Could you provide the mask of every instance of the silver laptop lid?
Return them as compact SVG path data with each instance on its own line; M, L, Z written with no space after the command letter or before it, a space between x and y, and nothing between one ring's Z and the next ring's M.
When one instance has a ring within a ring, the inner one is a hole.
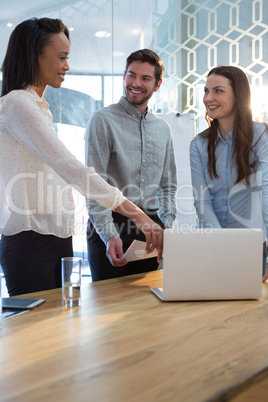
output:
M188 230L171 229L165 230L164 239L163 280L163 300L206 300L239 299L255 299L261 297L262 283L262 266L263 234L261 229L194 229Z

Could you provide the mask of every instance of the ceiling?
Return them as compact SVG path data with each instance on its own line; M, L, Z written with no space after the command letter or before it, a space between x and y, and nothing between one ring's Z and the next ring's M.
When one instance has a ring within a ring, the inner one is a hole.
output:
M41 17L60 18L68 27L74 29L70 32L71 42L71 52L69 60L70 68L70 73L93 74L122 74L126 58L131 52L143 47L150 47L152 40L152 0L37 0L0 0L0 66L4 57L9 37L12 29L23 20L34 17L41 18ZM106 31L112 34L108 38L100 38L95 36L96 31ZM12 27L8 27L6 23L12 23Z

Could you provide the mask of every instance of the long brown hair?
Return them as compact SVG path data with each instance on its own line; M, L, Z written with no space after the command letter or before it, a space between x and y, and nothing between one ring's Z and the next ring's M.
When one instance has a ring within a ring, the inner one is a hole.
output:
M213 74L223 76L230 80L235 99L235 117L233 131L233 144L232 157L235 162L237 170L237 183L244 179L248 186L250 182L249 177L251 173L251 169L255 167L258 162L258 158L253 149L253 124L251 106L251 94L249 82L247 76L240 68L233 66L219 66L214 68L208 73L208 77ZM207 148L208 152L208 169L211 179L217 178L215 150L218 137L218 119L210 119L206 112L205 118L209 126L204 135L208 140L208 144ZM250 156L252 150L255 155L255 159L253 163L250 163Z

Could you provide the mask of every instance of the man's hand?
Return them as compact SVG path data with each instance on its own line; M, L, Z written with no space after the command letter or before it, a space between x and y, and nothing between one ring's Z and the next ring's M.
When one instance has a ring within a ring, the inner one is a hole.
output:
M122 258L124 253L123 252L123 243L120 237L116 236L115 236L111 238L110 238L106 246L106 255L112 265L115 266L119 267L123 266L127 264L127 260L123 259Z
M158 251L158 255L157 260L159 264L162 260L163 248L163 244L164 230L150 218L138 207L134 204L128 200L126 200L113 210L127 217L132 220L135 224L144 234L146 238L146 252L148 253L152 252L156 248Z
M161 227L145 214L142 213L135 216L133 220L136 225L144 234L146 238L146 253L150 253L156 248L158 252L157 261L159 264L162 260L163 248L163 241L164 231Z
M262 279L262 282L264 282L268 280L268 270L264 275Z

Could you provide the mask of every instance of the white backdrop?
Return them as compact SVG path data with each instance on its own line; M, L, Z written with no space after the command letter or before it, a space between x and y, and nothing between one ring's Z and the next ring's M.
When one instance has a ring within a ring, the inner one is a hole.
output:
M190 162L189 155L189 147L191 140L194 136L194 115L189 113L179 114L157 115L162 118L170 125L172 133L177 167L178 188L177 193L177 217L174 226L177 227L186 227L195 225L196 217L195 211L193 203L193 198L191 182Z

